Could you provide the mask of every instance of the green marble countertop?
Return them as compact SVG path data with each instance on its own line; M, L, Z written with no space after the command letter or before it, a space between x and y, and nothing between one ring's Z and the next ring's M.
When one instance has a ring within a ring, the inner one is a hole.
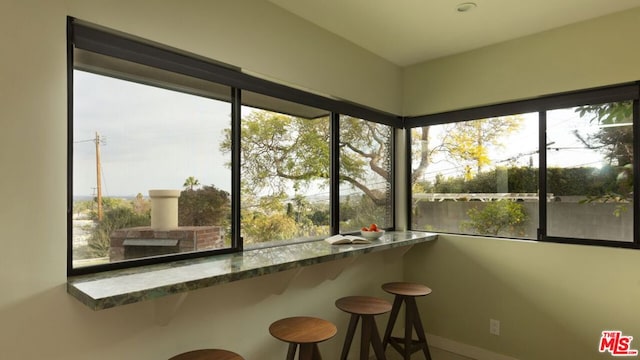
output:
M73 277L68 278L67 292L93 310L100 310L157 298L221 284L349 257L367 253L411 245L437 239L437 234L411 231L401 232L388 231L382 238L365 245L331 245L321 240L250 250L236 253L194 259Z

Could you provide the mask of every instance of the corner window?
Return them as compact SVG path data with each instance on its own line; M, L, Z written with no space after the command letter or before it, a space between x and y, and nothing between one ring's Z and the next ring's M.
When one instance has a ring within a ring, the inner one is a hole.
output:
M437 125L418 127L411 130L412 150L412 228L433 231L480 235L536 239L538 224L537 220L539 198L538 185L538 113L527 113Z
M225 254L254 248L317 240L339 232L354 232L374 222L383 228L393 228L393 199L390 182L392 167L392 128L401 126L401 121L394 116L278 84L246 74L237 68L69 18L68 22L69 136L68 151L68 251L67 274L74 275L211 255Z
M411 229L581 244L640 248L640 228L635 207L638 200L638 184L633 175L637 166L633 156L640 151L640 144L634 141L639 111L639 88L635 83L550 96L542 98L407 119L411 141L410 145Z

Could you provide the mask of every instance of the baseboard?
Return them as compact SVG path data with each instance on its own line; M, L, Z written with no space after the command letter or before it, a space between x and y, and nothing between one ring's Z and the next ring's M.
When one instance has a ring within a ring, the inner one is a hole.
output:
M427 334L427 340L430 347L435 347L459 355L478 360L519 360L516 358L500 354L478 347L462 343L432 334Z

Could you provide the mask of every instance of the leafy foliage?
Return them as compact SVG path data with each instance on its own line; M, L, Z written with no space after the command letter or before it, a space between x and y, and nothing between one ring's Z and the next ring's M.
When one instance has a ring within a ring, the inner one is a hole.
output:
M323 190L328 187L330 174L330 147L331 135L329 118L305 119L267 111L256 110L248 114L241 122L242 224L242 235L246 243L326 235L329 231L329 209L327 203L315 203L304 197L308 189ZM382 212L382 219L389 199L387 186L390 178L390 162L392 129L388 126L342 115L340 119L339 149L340 153L339 183L349 185L366 199L366 205L352 214L378 216ZM223 152L231 152L231 137L229 131L220 147ZM374 221L379 222L381 217L377 217ZM360 223L354 229L360 229ZM279 235L276 230L283 231ZM373 221L367 219L367 224Z
M103 198L103 208L104 206L103 220L99 222L93 230L88 241L88 255L91 257L103 257L108 256L110 245L110 236L112 232L118 229L130 227L150 225L151 220L150 215L150 209L140 213L136 212L133 206L133 202L122 199L110 198Z
M609 186L603 193L595 194L590 194L584 202L607 202L626 203L631 201L633 188L633 126L633 101L627 101L592 105L588 105L576 108L576 112L582 117L588 117L593 122L601 126L600 131L585 140L576 133L576 137L588 147L602 151L610 162L611 166L617 173L615 177L615 186ZM618 216L627 209L625 204L616 207L614 214Z
M499 147L502 146L501 140L507 135L519 129L523 121L522 117L516 116L501 117L461 122L446 125L447 128L444 136L440 144L434 147L434 151L443 152L447 154L448 158L459 164L464 165L466 169L465 178L470 179L476 174L480 174L483 168L492 163L489 157L489 146Z
M461 223L462 229L471 229L478 234L485 235L492 235L497 236L506 231L511 236L524 233L523 225L526 222L527 216L524 206L517 202L508 200L500 200L481 204L467 211L470 221Z
M230 196L228 192L218 189L214 185L209 185L196 190L190 189L183 190L178 200L178 222L179 226L222 226L226 227L230 222L230 215L231 211Z
M298 232L298 228L294 219L282 213L266 214L259 212L244 212L242 218L244 243L247 244L262 242L266 240L275 241L295 238Z
M255 194L268 190L273 194L292 188L297 191L317 180L329 179L330 159L330 123L328 118L305 119L267 111L253 111L242 120L241 137L243 193L249 192ZM341 118L340 133L340 180L347 183L360 190L377 203L386 201L386 195L372 190L366 183L372 172L389 182L390 176L388 162L390 141L392 133L390 127L346 116ZM231 138L228 130L225 139L221 144L221 151L228 153L231 149Z
M378 223L379 219L383 219L386 216L384 207L377 206L369 197L354 195L341 200L340 207L340 228L344 231L355 231L360 230L363 225L368 225L372 223Z
M194 190L195 185L196 186L199 186L200 184L199 180L197 179L193 176L189 176L185 181L183 185L184 188L190 190Z
M499 178L506 178L506 188L513 193L538 193L538 169L529 167L499 167L493 170L484 172L469 180L462 177L449 178L437 177L434 184L421 183L422 192L447 193L498 193ZM580 168L548 168L548 176L547 180L549 192L556 196L599 196L609 193L618 193L628 191L626 179L621 179L617 167L605 166L601 168L584 167Z

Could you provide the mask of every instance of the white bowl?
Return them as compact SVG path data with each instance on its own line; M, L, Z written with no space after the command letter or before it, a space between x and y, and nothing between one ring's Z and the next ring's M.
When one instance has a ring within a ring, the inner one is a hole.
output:
M380 238L385 232L384 230L372 231L365 231L361 230L361 236L368 239L373 240Z

